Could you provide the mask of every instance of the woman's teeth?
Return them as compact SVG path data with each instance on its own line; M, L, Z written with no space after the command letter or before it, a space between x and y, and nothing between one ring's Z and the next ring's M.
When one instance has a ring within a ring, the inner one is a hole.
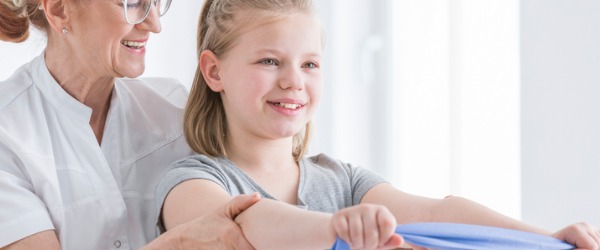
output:
M145 47L146 43L147 42L142 42L128 41L124 40L120 43L126 46L131 48L138 49Z

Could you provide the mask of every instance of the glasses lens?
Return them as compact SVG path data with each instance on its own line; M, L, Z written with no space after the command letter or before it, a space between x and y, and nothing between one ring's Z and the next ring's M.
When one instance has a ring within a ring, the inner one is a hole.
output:
M146 16L151 6L151 0L126 0L125 10L126 14L127 21L130 23L140 23Z
M160 16L163 16L168 10L170 6L171 2L171 0L157 0L157 5L159 9L159 12Z

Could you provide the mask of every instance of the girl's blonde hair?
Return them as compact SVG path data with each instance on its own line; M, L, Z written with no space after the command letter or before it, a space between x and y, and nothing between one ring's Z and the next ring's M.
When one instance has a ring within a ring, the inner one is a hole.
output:
M198 60L203 50L210 50L218 57L222 56L232 45L241 32L251 24L275 17L298 12L313 13L311 0L206 0L203 7L199 21L197 37L197 54ZM184 117L184 131L187 142L195 152L214 157L227 157L226 142L228 135L226 116L220 94L211 90L206 83L198 66L187 104ZM302 158L307 148L310 131L310 121L304 129L294 135L292 155L297 161ZM251 15L247 15L243 19L240 15L241 10L248 11L257 11Z
M42 31L46 31L48 24L44 12L40 8L40 0L0 0L0 40L10 42L14 42L16 43L21 42L27 39L29 35L30 24Z

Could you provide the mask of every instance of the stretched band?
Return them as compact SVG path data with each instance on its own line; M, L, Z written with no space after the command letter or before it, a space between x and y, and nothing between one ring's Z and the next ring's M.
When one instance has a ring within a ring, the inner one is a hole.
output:
M494 227L473 225L452 223L413 223L409 224L398 225L395 232L403 237L406 242L413 245L440 250L500 249L523 250L553 250L574 249L572 245L553 237L533 233ZM349 246L342 240L338 238L334 244L331 250L350 250Z

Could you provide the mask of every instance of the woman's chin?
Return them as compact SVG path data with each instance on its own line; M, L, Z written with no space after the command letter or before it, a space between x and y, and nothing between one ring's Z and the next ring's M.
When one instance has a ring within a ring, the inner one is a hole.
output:
M136 78L140 76L144 73L145 67L144 66L133 68L132 68L124 70L118 73L119 77L134 78Z

